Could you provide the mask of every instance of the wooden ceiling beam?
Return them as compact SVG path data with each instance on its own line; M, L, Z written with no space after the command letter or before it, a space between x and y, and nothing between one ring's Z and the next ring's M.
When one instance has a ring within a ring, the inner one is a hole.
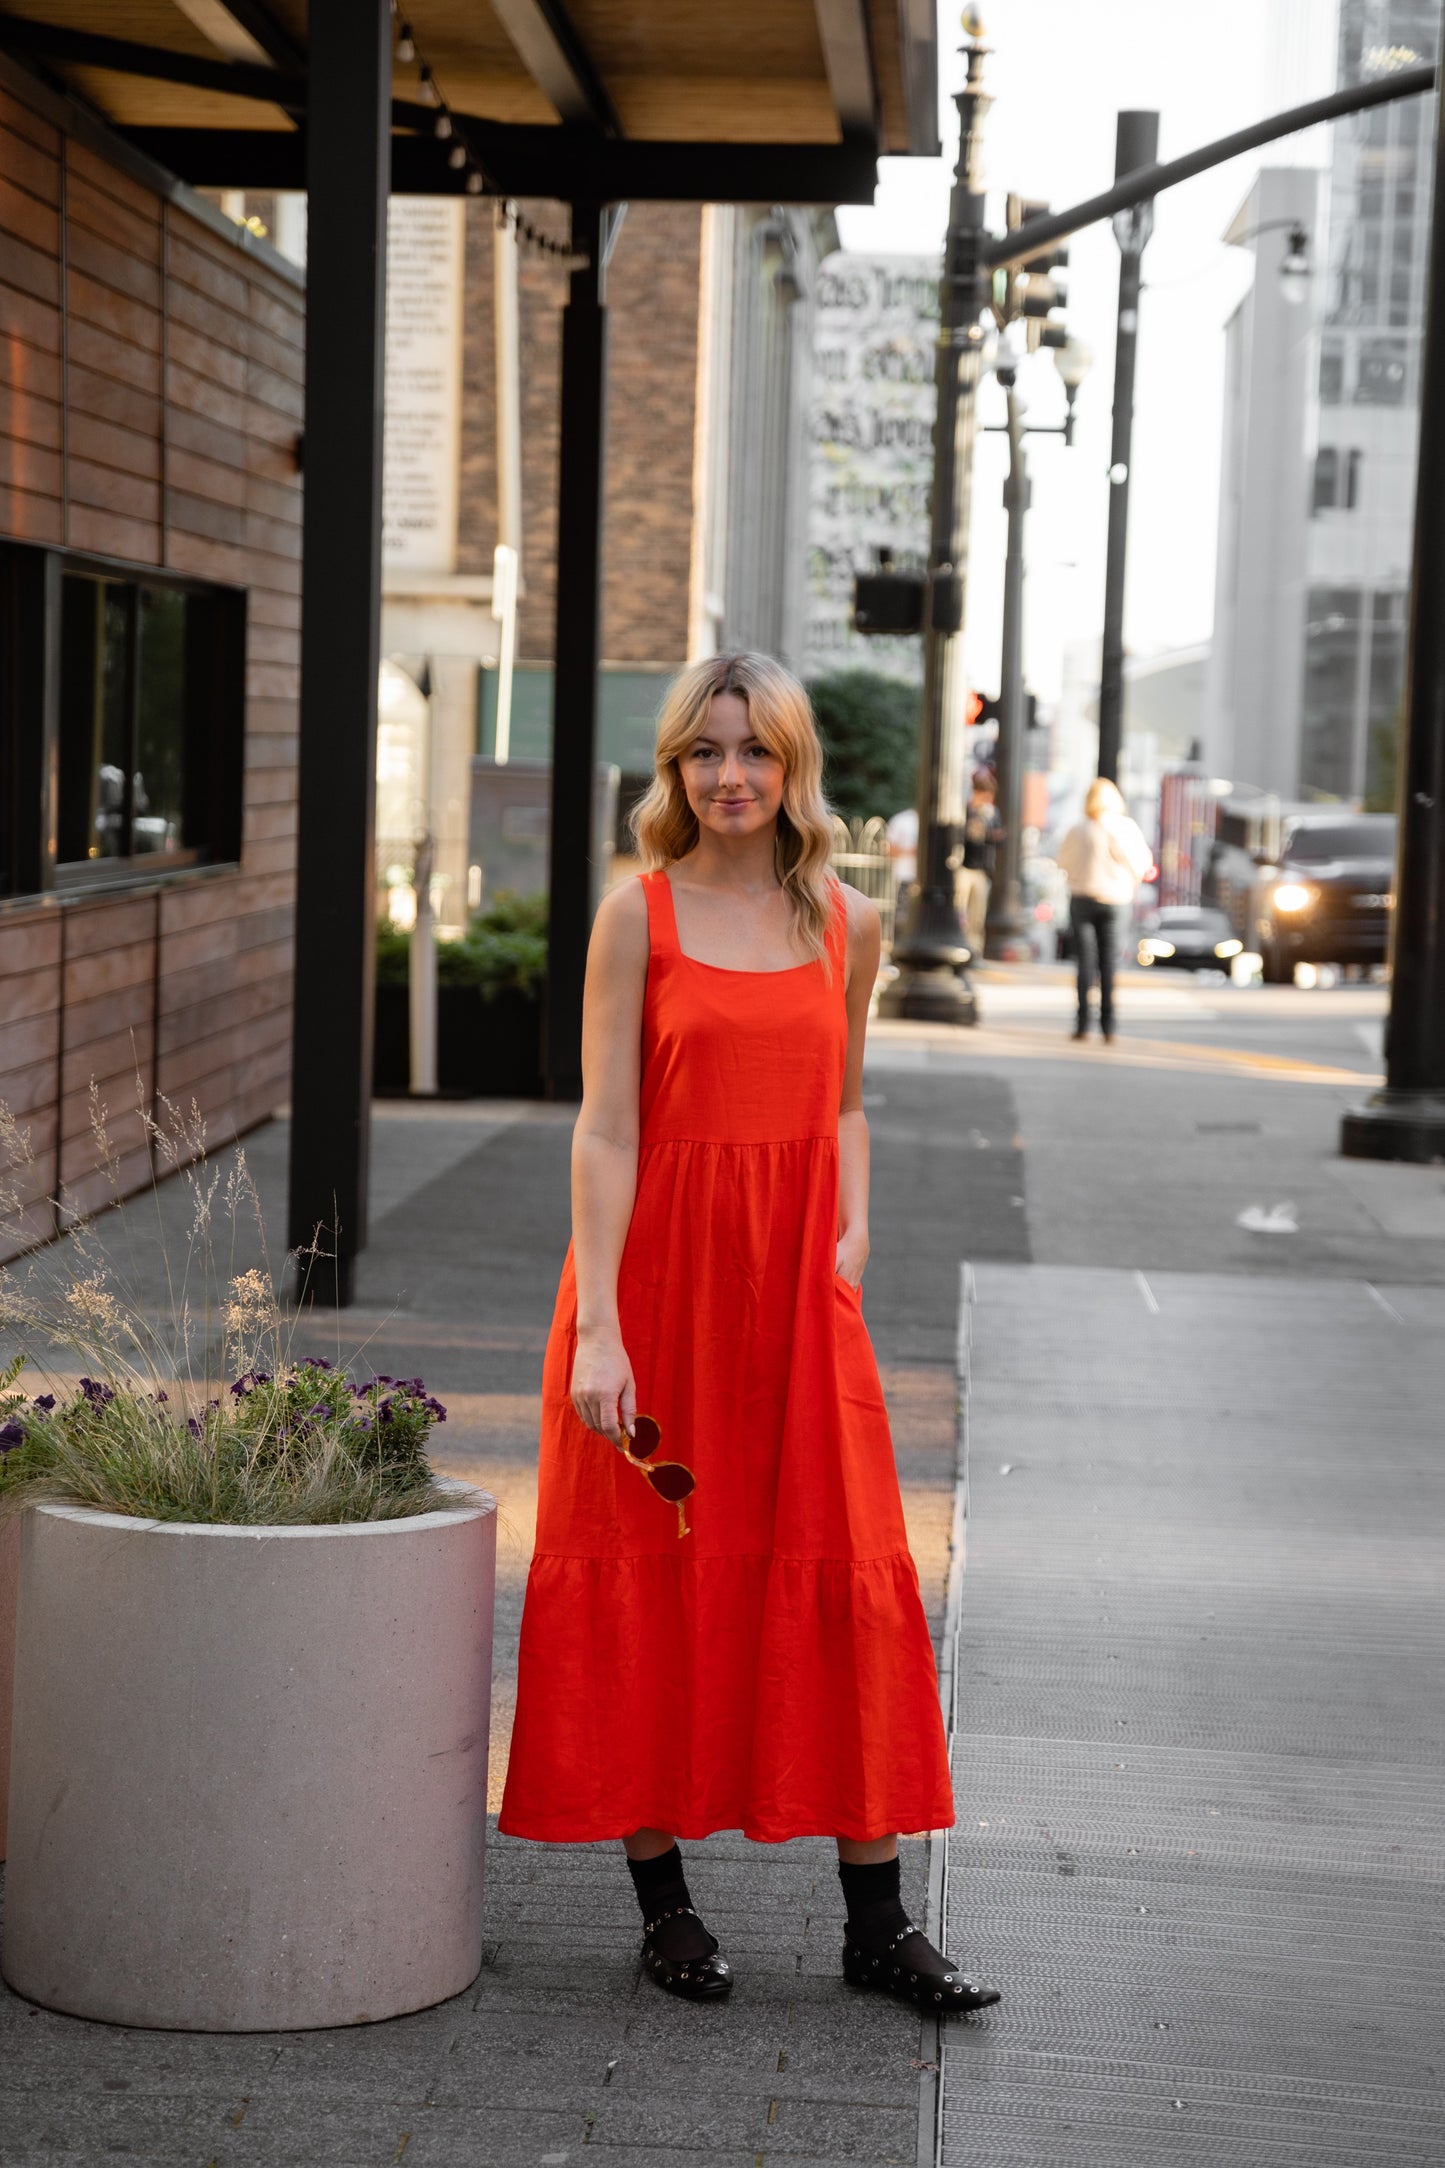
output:
M605 141L594 129L489 122L455 114L454 125L486 172L492 192L527 198L603 204L633 200L810 204L872 204L876 187L876 150L854 139L838 144L722 144L711 142ZM305 188L304 139L298 131L133 128L122 131L125 142L193 186L264 190ZM424 137L393 136L391 188L395 194L455 194L465 186L465 177L449 166L442 146Z
M815 12L830 92L844 137L868 138L876 143L879 123L877 87L872 57L865 0L815 0Z
M620 139L625 131L594 63L560 0L491 0L492 8L527 71L564 123L594 128L608 139Z
M166 81L275 105L291 113L305 104L305 83L301 77L251 63L209 59L204 56L151 47L131 41L0 14L0 47L12 52L149 79Z

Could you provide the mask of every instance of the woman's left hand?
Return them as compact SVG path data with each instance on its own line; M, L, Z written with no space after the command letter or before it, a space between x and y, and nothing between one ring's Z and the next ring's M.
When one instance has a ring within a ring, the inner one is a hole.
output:
M855 1289L860 1288L869 1253L869 1241L866 1231L859 1233L850 1230L838 1238L835 1272Z

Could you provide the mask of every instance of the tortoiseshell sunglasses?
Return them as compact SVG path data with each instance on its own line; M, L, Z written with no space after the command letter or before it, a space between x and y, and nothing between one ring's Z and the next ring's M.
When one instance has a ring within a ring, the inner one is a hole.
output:
M650 1416L640 1414L635 1418L633 1435L630 1439L625 1430L619 1433L618 1448L626 1460L642 1474L659 1497L676 1506L679 1539L690 1532L685 1516L684 1501L695 1492L696 1480L692 1471L681 1463L669 1461L651 1462L650 1457L661 1446L661 1426Z

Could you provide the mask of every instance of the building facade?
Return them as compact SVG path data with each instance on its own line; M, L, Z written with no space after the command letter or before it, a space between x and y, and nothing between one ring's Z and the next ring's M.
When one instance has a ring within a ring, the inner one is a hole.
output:
M246 1130L286 1099L289 1070L300 604L300 487L304 306L299 274L279 256L17 69L0 78L0 881L0 1096L31 1134L22 1233L33 1241L53 1231L56 1195L84 1210L110 1193L92 1124L91 1087L104 1105L126 1192L149 1181L152 1150L136 1106L163 1097L203 1117L212 1142Z
M1297 217L1308 233L1315 291L1308 311L1280 307L1278 229L1258 239L1256 284L1227 327L1227 370L1214 659L1209 692L1208 757L1220 771L1287 798L1379 801L1387 793L1402 694L1433 160L1433 103L1413 96L1340 121L1329 132L1319 198L1314 176L1299 168L1261 172L1227 239L1279 218ZM1342 86L1437 58L1440 0L1340 0L1335 28L1336 80Z
M939 263L931 256L875 256L839 251L820 266L812 370L807 664L810 674L854 665L880 669L912 682L922 682L922 641L916 636L861 636L852 625L854 575L877 568L881 552L890 552L896 570L922 571L927 564L932 477Z

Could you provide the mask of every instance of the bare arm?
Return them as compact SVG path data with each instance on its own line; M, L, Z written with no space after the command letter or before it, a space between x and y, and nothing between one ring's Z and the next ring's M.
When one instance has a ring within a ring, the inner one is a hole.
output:
M599 908L589 946L583 1008L583 1100L572 1142L573 1249L578 1301L577 1350L571 1383L572 1404L584 1424L615 1442L620 1428L631 1434L636 1404L632 1371L621 1336L617 1302L618 1273L635 1200L640 1120L641 1030L649 950L646 897L635 880L609 893Z
M878 970L881 946L880 924L876 907L855 890L844 888L848 906L847 985L848 1044L839 1120L840 1159L837 1270L852 1286L860 1285L868 1255L869 1159L869 1131L862 1104L863 1059L868 1012Z

